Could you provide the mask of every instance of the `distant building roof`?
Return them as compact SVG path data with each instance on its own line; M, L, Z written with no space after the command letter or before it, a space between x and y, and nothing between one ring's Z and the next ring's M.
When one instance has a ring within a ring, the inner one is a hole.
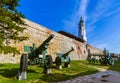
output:
M67 32L61 31L59 31L57 32L68 37L74 39L83 43L84 42L86 42L84 40L79 38L79 37L74 36L74 35Z

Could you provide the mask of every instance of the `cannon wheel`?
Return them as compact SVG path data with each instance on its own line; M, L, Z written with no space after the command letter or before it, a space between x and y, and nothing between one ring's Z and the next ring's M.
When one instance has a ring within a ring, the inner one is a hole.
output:
M55 60L56 66L58 66L62 65L61 59L58 57L57 56Z
M114 66L114 59L111 63L112 66Z
M43 72L46 74L50 74L51 72L51 71L53 60L51 56L52 55L46 55L45 63L44 64L44 68Z
M27 54L22 54L20 61L20 72L22 72L27 70Z
M44 63L45 68L52 68L52 66L53 60L51 55L46 55L45 65Z
M64 65L64 67L70 67L67 65L71 65L70 64L71 59L69 57L69 62L65 62Z
M110 62L109 63L111 64L108 64L114 66L114 60L112 58Z

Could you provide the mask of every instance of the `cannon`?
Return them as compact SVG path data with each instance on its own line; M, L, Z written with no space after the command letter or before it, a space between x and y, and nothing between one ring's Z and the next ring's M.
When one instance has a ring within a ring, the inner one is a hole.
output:
M95 64L99 61L95 58L91 58L90 60L89 58L89 63L94 63Z
M104 54L105 55L100 58L100 63L106 65L114 65L114 60L109 52L108 52L105 48L103 52Z
M110 56L112 55L109 54L105 55L105 56L100 58L100 63L104 65L114 65L114 59Z
M26 74L28 64L29 65L34 65L38 64L44 68L43 72L46 74L50 74L51 72L53 60L51 56L52 55L47 55L47 49L49 45L49 42L53 39L54 35L55 34L51 34L40 46L37 47L39 48L36 47L34 43L33 42L33 46L24 46L24 52L28 53L26 54L22 54L20 61L20 68L18 74L18 78L19 80L26 79Z
M89 53L89 58L88 59L89 63L97 64L99 61L99 57L104 55L101 54L91 53L90 55Z
M62 63L64 63L64 67L66 67L70 68L70 62L71 60L69 56L69 53L73 51L74 50L72 46L71 50L65 53L56 53L57 57L56 56L55 62L56 66L60 69L62 69Z

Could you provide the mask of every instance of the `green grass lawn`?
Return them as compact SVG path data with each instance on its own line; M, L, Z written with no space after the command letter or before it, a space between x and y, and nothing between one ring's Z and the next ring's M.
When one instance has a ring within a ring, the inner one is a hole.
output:
M114 66L106 65L101 65L99 62L95 64L91 63L90 65L88 61L78 61L81 63L85 65L87 65L95 67L102 68L110 70L112 70L120 72L120 60L116 60L118 61L115 61L115 65Z
M119 71L120 73L120 60L119 60L115 62L115 66L110 66L100 65L100 63L94 64L89 64L88 61L85 61L79 60L77 61L72 61L71 64L71 68L64 68L60 70L55 68L55 65L53 65L52 74L48 75L46 75L42 73L43 69L44 68L39 67L39 65L31 66L28 67L27 76L27 80L24 80L18 81L17 78L16 78L19 67L19 64L0 64L0 83L39 83L54 82L62 81L75 78L75 77L91 74L98 72L98 70L94 68L88 67L88 65L91 66L101 68L106 68L104 69ZM83 64L85 65L82 65Z
M71 64L71 68L64 68L60 70L56 69L55 66L56 65L53 65L52 74L48 75L46 75L42 73L43 69L44 68L39 67L38 65L34 66L30 66L28 67L27 76L27 80L23 80L19 81L16 79L18 68L19 70L19 64L0 64L0 83L27 83L25 82L30 83L42 83L51 82L55 82L62 81L74 78L80 76L86 75L98 72L98 70L93 68L90 68L86 66L84 66L79 63L82 63L80 62L85 63L85 61L72 61Z
M84 61L80 60L80 64L81 63L85 65L94 66L100 68L109 69L110 66L108 65L101 65L100 62L98 62L94 64L95 63L90 63L86 60L82 60Z
M116 71L120 72L120 60L119 60L115 62L115 66L112 67L111 65L109 68L107 69Z

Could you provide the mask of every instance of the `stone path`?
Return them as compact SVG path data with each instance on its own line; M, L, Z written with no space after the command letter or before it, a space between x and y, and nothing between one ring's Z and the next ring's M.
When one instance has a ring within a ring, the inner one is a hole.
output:
M99 70L101 72L99 72L95 74L88 75L77 77L77 78L65 81L59 82L57 83L120 83L120 73L115 71L109 70L108 70L101 68L93 67ZM90 66L88 67L92 67L94 66ZM84 65L83 63L82 65Z

